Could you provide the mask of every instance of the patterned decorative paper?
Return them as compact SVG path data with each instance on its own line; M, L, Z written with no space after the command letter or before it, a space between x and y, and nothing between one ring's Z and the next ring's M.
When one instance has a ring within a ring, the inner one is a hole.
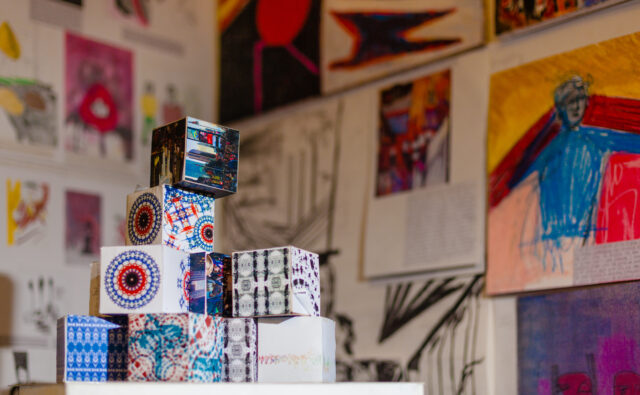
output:
M57 382L78 381L125 381L127 376L127 316L99 317L75 315L69 315L58 319L57 346Z
M161 185L128 195L127 200L127 232L126 245L135 245L162 244L180 250L191 253L196 252L212 252L214 247L214 210L215 202L213 198L196 193L186 191L167 185Z
M318 255L293 247L279 247L270 249L237 252L233 252L233 317L239 317L300 314L320 316L319 269L319 262Z
M164 183L207 194L217 198L237 192L237 178L239 139L239 134L237 130L189 117L182 119L155 129L152 138L150 173L150 187L156 186Z
M100 275L100 314L153 313L179 313L188 311L189 274L189 254L161 245L149 245L147 246L112 247L102 247L101 252Z
M254 319L242 318L230 318L225 320L224 333L223 366L222 382L253 382L257 381L257 326Z
M186 314L133 314L129 316L129 352L128 381L217 382L222 381L223 323L222 318L198 314L188 313Z

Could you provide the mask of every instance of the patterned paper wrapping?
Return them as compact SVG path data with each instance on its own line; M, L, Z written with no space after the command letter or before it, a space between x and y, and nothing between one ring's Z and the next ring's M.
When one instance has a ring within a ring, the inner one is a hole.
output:
M293 315L305 315L320 316L319 263L318 255L290 246L268 249L238 252L234 252L232 268L233 280L233 317Z
M133 314L129 316L129 352L128 381L217 382L222 381L223 322L223 318L191 313L184 314Z
M198 252L212 252L214 245L214 210L215 202L213 198L199 194L185 191L168 185L160 185L155 187L136 192L127 196L127 224L126 245L135 245L162 244L180 250L191 253Z
M57 382L78 381L124 381L127 376L127 316L97 317L73 315L69 315L59 319L57 326Z
M254 319L244 318L231 318L225 320L223 360L223 376L222 381L229 382L253 382L257 381L257 326Z
M146 246L114 247L105 247L101 248L100 281L100 314L155 313L179 313L188 311L188 289L190 273L189 268L189 254L161 245L150 245Z

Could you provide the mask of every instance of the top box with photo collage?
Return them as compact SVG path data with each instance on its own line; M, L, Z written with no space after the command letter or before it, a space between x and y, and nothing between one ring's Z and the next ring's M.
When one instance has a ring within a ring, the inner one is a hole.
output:
M128 195L126 246L102 247L100 263L94 263L90 285L90 316L67 315L58 321L57 377L59 382L78 381L265 382L335 382L335 323L320 316L319 255L291 246L273 247L233 253L233 257L214 251L215 199L236 193L238 181L239 131L189 117L155 128L152 139L150 187ZM275 358L280 354L306 357L301 359ZM307 333L316 333L313 339L308 339Z

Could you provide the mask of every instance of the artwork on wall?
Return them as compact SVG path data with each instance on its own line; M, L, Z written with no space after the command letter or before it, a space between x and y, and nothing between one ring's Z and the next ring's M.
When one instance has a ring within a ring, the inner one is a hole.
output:
M151 138L153 129L180 119L186 115L184 105L181 98L185 93L180 91L176 84L170 83L162 84L158 81L149 79L143 83L143 92L140 101L140 112L142 116L142 127L141 142L144 148L144 153L149 151L151 144Z
M320 90L319 67L320 0L226 0L218 3L218 16L220 35L220 122L226 122L255 114L317 94Z
M7 209L6 213L7 223L7 244L9 247L27 245L35 246L40 241L47 236L51 195L50 187L48 183L16 179L6 179L7 201Z
M101 233L101 198L99 195L67 190L66 193L66 230L65 242L67 258L67 263L72 263L87 264L100 259Z
M618 38L541 60L495 74L491 78L488 142L488 272L487 287L490 294L617 281L640 278L636 258L630 253L640 237L640 219L635 209L638 177L635 167L640 154L640 87L635 78L636 64L640 59L635 49L640 35L636 34Z
M628 0L571 0L567 1L557 0L530 1L508 0L491 0L495 8L495 27L495 34L499 35L520 30L528 27L545 25L615 4L623 2Z
M9 130L4 130L2 140L10 141L32 146L55 148L58 143L58 132L56 95L50 86L36 80L17 78L0 78L0 107L10 126Z
M638 356L640 352L640 318L637 307L637 301L640 294L640 283L624 283L550 294L518 298L517 309L518 353L518 394L631 394L637 391L640 381L640 376Z
M484 38L483 2L479 0L432 0L428 2L417 0L399 0L392 2L382 2L375 0L354 0L350 1L326 0L324 4L322 27L322 90L325 94L359 84L440 58L481 44Z
M407 83L398 84L380 91L377 170L376 195L381 196L397 192L420 188L448 181L449 155L449 117L450 95L450 70L444 70Z
M66 51L65 82L65 128L64 138L66 150L78 154L120 162L133 160L133 76L132 71L133 55L130 51L104 44L70 33L66 33L65 41Z

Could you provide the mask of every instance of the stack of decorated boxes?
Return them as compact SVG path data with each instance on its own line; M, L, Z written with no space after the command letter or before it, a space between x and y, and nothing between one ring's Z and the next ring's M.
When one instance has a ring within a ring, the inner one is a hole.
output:
M234 130L189 117L153 130L150 187L127 196L127 246L102 247L100 263L92 264L89 316L67 315L58 321L57 377L59 382L88 381L286 382L335 382L335 329L332 320L320 317L319 255L293 247L284 247L233 253L232 257L214 252L214 199L236 192L239 134Z

